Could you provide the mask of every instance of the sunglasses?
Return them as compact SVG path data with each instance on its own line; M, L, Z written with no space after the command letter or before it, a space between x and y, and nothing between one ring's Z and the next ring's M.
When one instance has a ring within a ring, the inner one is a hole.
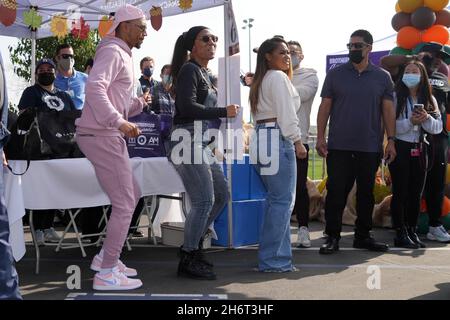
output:
M73 60L74 56L75 55L69 54L61 54L61 56L63 59L67 59L72 58Z
M205 35L201 37L198 39L204 42L204 43L208 43L211 39L214 43L217 43L218 39L218 37L214 35Z
M147 27L146 25L142 25L134 23L129 21L124 21L127 23L132 24L139 28L141 32L142 33L146 33L147 31Z
M362 42L357 42L355 43L349 43L346 45L349 50L353 48L356 49L362 49L368 46L369 46L369 44Z

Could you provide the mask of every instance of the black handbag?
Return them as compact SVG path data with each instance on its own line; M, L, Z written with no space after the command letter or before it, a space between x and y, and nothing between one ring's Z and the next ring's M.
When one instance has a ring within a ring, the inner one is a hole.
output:
M75 137L76 128L75 123L76 118L81 117L81 110L63 110L59 111L50 109L27 108L18 116L17 120L11 127L11 135L9 140L5 147L5 152L7 159L14 160L42 160L66 158L79 158L84 156L76 144Z

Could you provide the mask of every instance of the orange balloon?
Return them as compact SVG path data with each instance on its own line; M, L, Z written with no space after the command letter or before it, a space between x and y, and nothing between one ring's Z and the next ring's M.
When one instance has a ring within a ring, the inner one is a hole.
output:
M449 42L450 35L448 30L445 26L441 25L435 25L425 31L422 38L423 42L437 42L443 45L447 44L448 40Z
M395 6L395 11L398 12L396 13L401 12L401 10L398 1Z
M398 0L399 8L400 8L402 12L411 13L413 12L420 7L422 7L424 3L424 0Z
M434 11L439 11L445 9L449 2L449 0L424 0L424 6L425 6L433 10Z
M407 26L400 29L397 35L397 45L402 48L407 49L412 49L422 42L422 36L420 30L410 26Z
M98 29L99 35L102 39L105 36L111 27L113 23L113 20L108 18L108 16L103 16L101 21L99 22Z

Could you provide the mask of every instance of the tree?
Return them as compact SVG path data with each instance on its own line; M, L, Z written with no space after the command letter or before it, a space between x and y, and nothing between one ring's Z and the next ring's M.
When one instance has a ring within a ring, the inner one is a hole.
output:
M96 48L100 39L97 30L89 31L88 39L82 40L74 37L69 33L65 38L61 39L54 37L43 38L36 41L36 62L43 58L54 58L55 56L57 46L64 43L68 43L73 47L75 55L75 69L77 70L84 71L84 66L87 60L94 57ZM14 67L14 72L20 77L30 82L31 77L31 39L19 39L16 47L8 46L12 63Z

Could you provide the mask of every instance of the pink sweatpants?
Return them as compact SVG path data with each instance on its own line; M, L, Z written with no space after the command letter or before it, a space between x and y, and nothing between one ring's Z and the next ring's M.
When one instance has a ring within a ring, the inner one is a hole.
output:
M125 241L127 236L133 212L141 195L140 187L134 177L125 140L120 137L85 136L77 135L77 142L81 150L94 167L97 178L101 186L110 199L112 206L111 215L107 225L107 232L103 247L104 254L103 257L102 268L112 268L116 266Z

